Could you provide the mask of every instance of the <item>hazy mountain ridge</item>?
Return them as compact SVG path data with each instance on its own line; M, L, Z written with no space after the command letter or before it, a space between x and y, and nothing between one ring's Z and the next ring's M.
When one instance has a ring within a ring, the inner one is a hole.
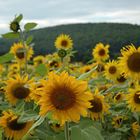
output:
M111 57L119 53L120 48L130 44L132 43L137 46L139 46L140 44L140 26L136 25L127 24L111 23L88 23L86 24L76 24L62 25L53 27L49 27L35 30L30 33L34 36L34 40L35 46L34 45L35 55L41 54L46 55L46 54L54 52L56 50L54 46L54 42L57 36L62 33L69 34L73 40L74 44L74 50L77 50L77 54L75 54L75 56L74 60L81 61L88 61L92 56L92 50L96 43L101 42L106 44L110 44ZM0 39L0 43L1 45L0 54L6 53L9 49L13 42L5 39Z

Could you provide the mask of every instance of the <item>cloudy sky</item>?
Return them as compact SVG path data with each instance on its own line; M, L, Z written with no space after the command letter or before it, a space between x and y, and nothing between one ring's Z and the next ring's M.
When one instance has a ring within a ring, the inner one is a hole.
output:
M51 26L70 23L76 23L97 22L119 22L136 24L140 24L140 0L0 0L0 34L4 33L8 30L8 26L9 22L13 19L14 15L22 13L24 15L24 19L23 22L31 21L32 22L37 22L38 24L38 28L46 27Z

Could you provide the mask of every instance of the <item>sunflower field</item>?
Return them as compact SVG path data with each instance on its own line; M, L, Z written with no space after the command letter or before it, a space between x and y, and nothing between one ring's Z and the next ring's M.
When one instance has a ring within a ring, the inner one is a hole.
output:
M75 52L72 47L74 43L72 39L68 34L62 33L54 41L54 45L56 48L56 52L44 56L42 55L34 56L33 45L34 47L33 37L28 33L38 25L35 23L26 23L22 28L21 23L23 19L23 15L18 15L10 22L10 32L2 35L3 38L8 39L14 39L15 41L11 47L9 52L1 56L0 57L0 140L140 140L140 60L140 47L129 44L120 50L120 55L116 60L110 59L109 50L111 46L109 44L97 43L92 52L93 58L86 65L81 62L71 62L71 58L75 56Z

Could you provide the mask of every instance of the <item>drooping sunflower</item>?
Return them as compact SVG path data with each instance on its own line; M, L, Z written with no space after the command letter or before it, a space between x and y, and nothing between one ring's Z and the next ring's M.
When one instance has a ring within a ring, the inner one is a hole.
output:
M133 112L139 112L140 110L140 86L137 85L135 88L130 88L129 90L129 94L126 95L126 100L128 104L128 106L131 110Z
M105 45L101 43L97 43L99 44L96 44L95 48L93 50L92 54L95 60L98 61L104 61L108 59L109 57L109 47L111 46L107 45L103 46Z
M107 63L106 62L104 74L106 78L111 80L114 79L118 76L119 76L120 72L119 68L117 67L119 66L117 61L113 61L115 60L111 61Z
M29 80L28 77L29 76L22 76L22 78L19 74L14 77L10 78L6 81L5 94L6 98L11 104L15 105L17 102L18 101L22 99L24 99L26 101L30 101L30 93L31 95L30 85L33 81L33 79Z
M68 73L64 72L63 72L59 75L56 74L52 72L48 74L48 80L46 81L47 80L42 81L43 86L42 91L42 95L39 102L40 108L40 115L45 115L49 112L53 113L52 114L52 118L59 121L61 125L65 123L65 121L69 121L78 122L80 118L80 115L85 116L87 115L87 108L91 107L89 100L93 99L92 98L92 94L91 93L87 91L87 82L83 81L77 80L73 76L69 76Z
M45 57L41 55L34 57L33 61L35 66L39 66L37 65L42 64L45 62Z
M70 36L65 34L62 34L58 36L55 42L55 44L56 48L61 49L67 49L72 48L73 44L73 42Z
M10 110L8 111L4 111L2 116L0 118L0 126L3 128L5 137L10 140L21 140L22 138L28 131L33 124L33 122L31 121L22 123L18 123L17 121L19 117L19 116L15 114L15 113Z
M140 77L140 47L139 47L136 49L134 45L131 45L127 46L128 47L122 49L121 51L122 57L118 58L120 59L120 64L121 68L123 68L122 70L124 71L126 76L131 77L133 79L139 79Z
M93 99L91 100L90 101L92 106L93 107L89 108L89 116L94 120L103 119L105 113L108 113L109 107L108 103L105 102L104 96L100 94L98 89L96 89L93 95Z
M26 45L25 44L25 48L23 44L24 43L18 42L20 43L14 43L10 50L10 53L14 54L16 59L17 59L17 61L21 63L21 62L24 63L25 61L25 50L27 53L27 60L30 60L31 56L32 58L33 53L33 49L30 47Z

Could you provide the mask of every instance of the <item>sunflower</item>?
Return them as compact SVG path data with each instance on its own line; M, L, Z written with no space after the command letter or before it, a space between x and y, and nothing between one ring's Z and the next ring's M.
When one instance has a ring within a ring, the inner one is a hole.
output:
M113 116L112 124L114 128L118 128L122 126L120 125L122 125L124 120L127 120L127 117L123 116L115 116L114 118Z
M115 94L114 98L114 102L118 103L119 102L125 99L123 98L125 97L124 93L120 92L116 94Z
M127 78L126 78L124 73L120 73L116 78L117 79L113 79L115 83L120 84L124 84L127 80Z
M5 69L3 65L1 63L0 66L0 74L2 74L3 73Z
M6 81L6 85L5 90L6 90L5 95L7 99L10 103L14 105L16 104L18 100L24 99L25 101L29 101L30 99L29 94L30 96L31 91L29 86L31 86L29 85L33 82L32 78L30 81L28 78L28 76L23 76L21 77L20 75L16 75L14 78L10 78Z
M122 49L121 51L122 57L118 58L120 59L120 64L121 68L124 68L122 69L125 73L125 75L131 77L133 79L139 79L140 77L140 47L139 47L136 49L134 45L131 45L127 46L128 47Z
M32 58L33 53L33 49L30 47L26 45L25 44L25 48L23 44L24 43L18 42L20 43L14 43L10 50L10 53L14 54L16 59L17 59L17 61L21 63L22 61L24 64L25 58L25 52L27 52L27 60L30 60L31 56Z
M52 69L53 68L59 68L61 66L61 62L60 62L57 60L51 60L50 62L49 60L47 66Z
M140 86L136 86L136 88L130 88L129 90L129 94L126 95L126 99L128 104L128 106L132 111L133 112L139 112L140 110Z
M108 59L109 57L109 53L108 55L109 51L109 47L111 47L109 45L103 46L105 45L101 43L97 43L99 44L96 44L95 48L93 50L92 54L95 60L101 62L99 61L104 61Z
M67 49L72 48L73 44L73 42L70 36L65 34L62 34L58 36L55 42L55 44L56 48L61 49Z
M82 67L81 68L80 72L83 73L89 72L93 67L92 65L85 65Z
M104 92L109 89L112 85L113 84L105 84L101 85L103 84L98 84L97 86L99 91L103 91Z
M36 104L39 100L41 96L41 93L40 88L44 87L43 86L41 82L35 82L37 83L32 83L30 87L31 93L30 95L31 99L35 101Z
M10 140L21 140L22 138L28 131L33 124L33 122L31 121L22 123L18 123L17 121L19 117L19 116L14 113L10 110L8 111L4 111L2 116L0 118L0 126L3 128L5 137Z
M35 57L34 57L33 61L35 66L39 66L37 65L42 64L46 61L45 60L44 56L40 55Z
M98 63L96 63L97 69L96 67L96 72L100 74L105 71L105 64L100 62Z
M54 123L50 122L49 125L53 131L57 133L63 131L64 131L64 125L62 125L58 123Z
M134 136L137 136L140 131L140 126L138 122L133 122L131 126L131 129Z
M78 122L80 119L80 115L85 116L87 115L87 108L91 107L89 100L93 99L92 98L92 94L87 91L87 82L83 81L76 80L75 77L69 76L68 73L64 72L63 72L59 75L56 74L52 72L48 74L48 80L46 81L47 80L42 81L43 86L42 91L42 95L39 102L40 108L40 115L42 116L46 115L49 111L52 113L52 118L60 122L60 124L64 124L66 122L64 121L69 121Z
M99 119L103 119L103 115L108 112L109 106L105 101L104 96L100 94L98 89L96 89L93 95L93 99L91 100L90 101L92 106L93 107L89 108L89 114L91 118L95 120Z
M10 65L9 64L8 70L10 71L14 71L19 72L20 68L19 64L15 63Z
M116 78L120 73L119 69L118 68L118 62L113 60L113 61L108 62L105 66L105 69L104 74L106 78L111 80Z

